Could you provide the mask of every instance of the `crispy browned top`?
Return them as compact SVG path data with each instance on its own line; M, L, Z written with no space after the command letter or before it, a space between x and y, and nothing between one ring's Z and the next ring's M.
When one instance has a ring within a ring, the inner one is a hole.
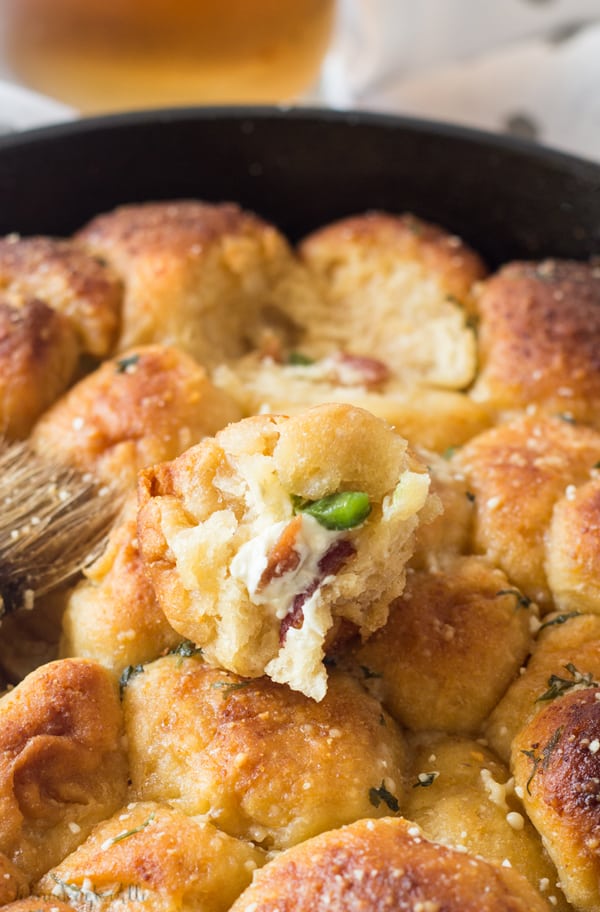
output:
M104 263L82 250L73 241L43 237L21 238L11 235L0 240L0 289L11 296L36 296L64 315L73 323L83 350L98 356L107 355L116 339L120 318L122 286L112 270Z
M26 438L38 416L64 391L74 375L79 359L80 349L74 328L67 318L37 298L28 298L16 304L0 298L0 432L11 438Z
M317 909L331 908L339 912L390 912L527 912L547 912L548 906L522 876L511 869L492 865L472 855L455 851L430 842L421 836L417 827L402 819L385 818L380 820L363 820L349 826L326 833L285 852L258 872L253 883L233 905L231 912L313 912Z
M577 418L596 423L600 393L600 266L572 261L547 260L542 262L516 262L505 266L485 284L479 303L481 318L479 338L482 371L477 394L490 399L499 408L521 408L536 402L547 412L569 411Z
M45 414L34 430L32 441L38 451L63 463L72 464L85 471L95 471L106 483L117 482L133 485L139 467L174 457L207 434L212 434L228 422L240 418L240 410L230 397L212 384L205 370L188 355L174 347L156 345L141 347L108 361L77 384Z
M93 219L75 236L77 241L92 251L108 248L114 255L118 251L129 259L138 256L146 257L154 251L159 254L175 250L185 254L200 255L205 246L227 234L236 234L246 229L255 229L267 225L259 217L244 211L237 204L229 203L215 204L192 200L171 201L124 205L110 212L99 215Z
M126 768L122 740L122 720L116 685L108 672L94 662L78 659L69 659L41 665L0 701L0 847L25 873L35 876L48 868L85 837L87 831L123 800L126 788ZM68 827L69 821L77 825L74 831Z
M556 418L525 417L481 433L458 452L454 461L465 473L474 502L475 516L475 549L484 551L492 561L503 568L511 580L534 600L543 602L549 598L545 570L545 538L555 503L562 498L567 487L587 480L600 456L600 434L589 428Z
M450 732L476 732L510 682L528 653L530 643L528 611L519 605L520 594L502 572L477 556L454 560L442 572L409 572L404 593L392 604L388 622L359 649L357 659L374 677L373 683L392 715L413 730L435 729Z
M599 882L600 872L600 720L600 686L574 688L548 703L539 704L542 708L516 737L513 744L511 761L518 785L523 789L526 810L540 833L553 861L556 865L567 896L576 908L595 908L600 900ZM564 671L562 677L572 681L572 676Z

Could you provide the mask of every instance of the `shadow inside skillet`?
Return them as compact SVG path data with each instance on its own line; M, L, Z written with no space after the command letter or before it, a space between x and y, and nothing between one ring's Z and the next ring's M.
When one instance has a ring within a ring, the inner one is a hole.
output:
M473 245L492 267L508 259L553 256L586 258L600 251L600 166L518 140L444 125L384 115L303 109L251 108L198 108L143 112L90 119L0 138L0 232L68 234L96 214L124 202L186 197L235 201L271 220L293 239L335 218L373 208L413 212L456 232Z

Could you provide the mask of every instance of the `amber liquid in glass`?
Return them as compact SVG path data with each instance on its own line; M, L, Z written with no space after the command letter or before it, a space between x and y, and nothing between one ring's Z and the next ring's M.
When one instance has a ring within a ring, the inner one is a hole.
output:
M296 100L315 83L332 31L335 0L6 0L8 33L6 53L10 65L22 83L89 113L168 105L218 103L269 103Z

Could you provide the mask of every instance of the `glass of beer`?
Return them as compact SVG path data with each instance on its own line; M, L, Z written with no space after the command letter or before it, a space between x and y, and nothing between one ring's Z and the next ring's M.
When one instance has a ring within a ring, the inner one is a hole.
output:
M313 88L332 33L335 0L4 0L6 15L6 57L13 72L23 84L89 113L185 104L272 103L298 100Z

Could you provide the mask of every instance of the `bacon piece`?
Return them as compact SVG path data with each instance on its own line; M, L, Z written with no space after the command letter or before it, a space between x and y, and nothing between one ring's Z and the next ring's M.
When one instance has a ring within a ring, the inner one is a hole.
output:
M320 572L320 576L314 579L304 592L297 594L293 600L292 607L281 623L280 628L279 640L281 647L284 644L288 630L292 627L298 630L302 627L304 620L303 606L320 585L324 578L338 573L349 558L357 552L352 542L346 539L339 539L328 549L318 562L318 568Z
M352 385L357 383L369 387L379 386L390 378L390 370L384 362L371 357L348 354L342 352L335 356L335 360L340 367L338 379L341 385Z
M267 564L261 576L257 586L257 592L262 591L272 580L280 577L296 569L300 561L300 554L294 547L302 522L302 517L297 514L286 526L268 555Z

